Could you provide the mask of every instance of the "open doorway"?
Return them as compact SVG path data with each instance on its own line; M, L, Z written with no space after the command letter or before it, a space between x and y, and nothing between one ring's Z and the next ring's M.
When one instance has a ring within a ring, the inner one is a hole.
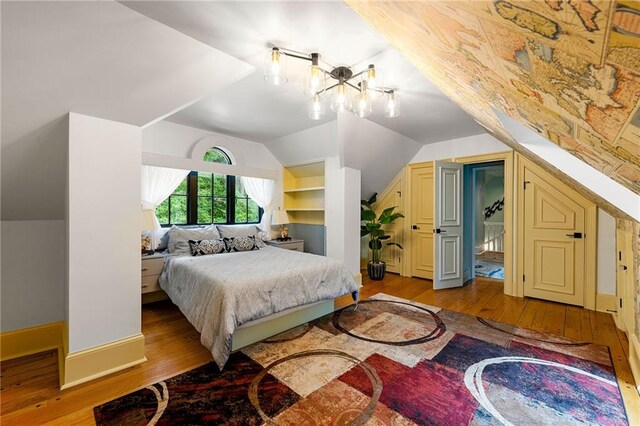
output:
M465 165L464 170L465 183L464 187L465 209L465 239L464 261L467 278L482 277L500 280L504 280L505 274L504 262L505 244L505 226L504 221L505 187L504 183L505 169L504 161L495 161L493 162Z

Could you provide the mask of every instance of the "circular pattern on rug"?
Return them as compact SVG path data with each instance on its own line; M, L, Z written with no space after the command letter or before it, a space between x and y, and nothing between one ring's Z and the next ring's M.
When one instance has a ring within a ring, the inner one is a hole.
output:
M370 381L373 389L369 403L360 413L356 418L348 422L348 424L357 426L365 424L372 416L381 394L382 390L382 383L375 369L366 363L347 353L339 351L326 349L320 349L301 352L289 355L273 362L262 370L253 380L249 388L248 395L252 404L256 409L263 420L270 425L277 425L277 423L266 414L260 406L258 398L258 387L263 378L267 375L269 371L278 365L294 359L318 356L333 356L349 360L362 369Z
M570 366L551 361L533 358L514 356L503 356L505 357L488 358L474 364L467 368L464 377L464 382L466 387L481 406L504 426L514 426L514 424L505 418L495 407L489 399L486 393L482 378L484 370L487 366L508 363L524 363L541 365L561 369L595 380L617 389L617 383L583 370Z
M405 346L421 344L437 339L442 336L446 330L446 326L436 313L424 307L400 301L388 300L369 299L361 301L354 307L353 311L357 310L358 305L373 303L389 303L402 305L406 305L425 312L429 314L435 323L435 328L429 333L421 337L404 341L389 341L374 339L356 334L348 330L340 324L341 314L350 308L343 309L334 313L332 321L334 327L344 333L355 338L369 342L376 343L399 346Z
M281 343L295 340L300 338L307 334L311 329L312 326L308 323L301 326L303 328L301 332L290 337L283 338L269 339L264 340L260 343L265 343L272 344ZM283 333L279 333L282 334L280 335L289 333L292 329Z

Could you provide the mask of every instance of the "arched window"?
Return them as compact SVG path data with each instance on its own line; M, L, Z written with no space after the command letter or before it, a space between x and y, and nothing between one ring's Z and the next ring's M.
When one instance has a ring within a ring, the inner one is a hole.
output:
M219 223L220 224L234 224L259 223L263 212L253 200L249 198L243 188L241 180L232 175L192 171L178 187L171 196L157 207L156 214L161 224L165 226L178 225ZM230 156L223 148L213 147L206 151L202 161L226 164L233 164Z

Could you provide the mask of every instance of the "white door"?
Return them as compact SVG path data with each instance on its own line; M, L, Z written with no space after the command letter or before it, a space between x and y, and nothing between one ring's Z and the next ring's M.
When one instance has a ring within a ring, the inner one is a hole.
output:
M435 267L433 285L434 289L442 289L463 286L463 164L436 161L434 176L435 193L434 234Z

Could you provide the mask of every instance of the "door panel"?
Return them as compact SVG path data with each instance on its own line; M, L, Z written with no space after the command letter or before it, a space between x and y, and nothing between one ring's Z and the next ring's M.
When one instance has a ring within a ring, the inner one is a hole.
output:
M463 285L463 176L463 165L458 163L450 163L436 160L434 174L435 200L435 213L434 218L435 230L434 244L435 266L434 289L440 289L458 287Z
M429 279L433 279L434 263L433 251L434 205L434 186L433 165L424 165L426 166L416 167L411 169L411 213L412 227L411 231L412 235L411 242L411 276Z
M632 243L633 237L631 232L627 232L623 229L617 228L616 251L617 269L616 273L618 302L617 323L622 330L629 331L635 330L635 321L634 296L635 290L633 276L633 260Z
M462 210L459 205L462 199L461 188L462 190L462 173L460 170L459 164L445 163L455 165L455 169L443 166L435 171L440 170L440 180L439 191L444 195L440 197L440 202L435 204L439 212L437 227L447 227L452 226L456 227L461 226L462 222L461 216Z
M582 306L584 302L584 280L585 242L584 238L575 238L575 233L581 233L580 237L585 237L586 221L584 208L531 170L526 167L524 175L526 185L524 200L524 295L559 302Z

